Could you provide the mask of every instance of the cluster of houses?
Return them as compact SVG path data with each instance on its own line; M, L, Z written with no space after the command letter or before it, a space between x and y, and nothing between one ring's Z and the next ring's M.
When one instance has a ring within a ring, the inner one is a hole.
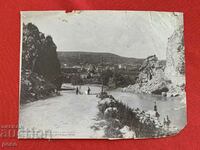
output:
M100 84L102 83L102 79L101 76L103 71L109 70L113 72L118 72L123 75L123 74L126 75L135 74L135 70L138 70L139 67L137 65L123 64L85 64L79 65L69 66L66 64L62 64L61 71L63 75L65 84L66 83L79 84L87 84L91 83L92 84Z

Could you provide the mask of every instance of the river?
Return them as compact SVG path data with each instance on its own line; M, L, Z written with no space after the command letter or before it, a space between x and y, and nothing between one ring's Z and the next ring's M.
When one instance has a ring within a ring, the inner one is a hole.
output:
M184 127L186 123L186 107L184 103L182 102L182 98L180 97L165 97L153 95L137 94L121 92L120 90L115 90L108 92L112 95L117 99L128 105L130 107L134 108L138 108L145 111L153 110L154 106L154 102L156 101L157 106L159 114L160 114L160 121L163 121L166 116L168 115L173 125L179 129L185 128Z

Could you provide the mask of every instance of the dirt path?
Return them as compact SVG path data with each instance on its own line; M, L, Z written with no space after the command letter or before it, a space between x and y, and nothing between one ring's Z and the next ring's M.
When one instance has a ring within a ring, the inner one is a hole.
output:
M71 92L61 92L62 96L55 97L44 100L36 101L22 106L20 113L20 125L27 129L31 129L33 128L37 130L51 130L53 138L65 138L69 137L78 138L101 137L103 135L99 135L93 131L90 127L95 123L96 114L98 113L97 105L98 99L95 95L75 95L75 93L70 91Z

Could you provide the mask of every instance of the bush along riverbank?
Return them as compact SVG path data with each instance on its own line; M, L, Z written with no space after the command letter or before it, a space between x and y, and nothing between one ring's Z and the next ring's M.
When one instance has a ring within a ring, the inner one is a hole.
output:
M104 91L103 95L98 95L101 99L99 100L98 105L99 112L97 116L97 120L95 124L91 127L96 131L103 131L104 137L107 138L150 138L163 137L167 136L172 135L178 132L179 131L175 128L170 127L170 121L168 117L167 117L162 124L159 120L159 114L155 105L154 110L154 111L149 112L145 112L141 110L131 108L123 103L115 99L112 95L107 95Z

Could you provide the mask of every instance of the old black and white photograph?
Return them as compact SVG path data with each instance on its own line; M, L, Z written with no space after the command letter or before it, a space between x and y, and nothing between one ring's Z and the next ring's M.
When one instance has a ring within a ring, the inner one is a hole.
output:
M32 138L57 139L125 139L130 138L137 139L166 137L178 134L187 124L186 108L185 75L185 59L184 34L183 13L179 12L137 11L119 11L97 10L95 11L74 11L70 12L60 11L22 11L21 14L20 80L19 85L19 130L18 137L24 139Z

